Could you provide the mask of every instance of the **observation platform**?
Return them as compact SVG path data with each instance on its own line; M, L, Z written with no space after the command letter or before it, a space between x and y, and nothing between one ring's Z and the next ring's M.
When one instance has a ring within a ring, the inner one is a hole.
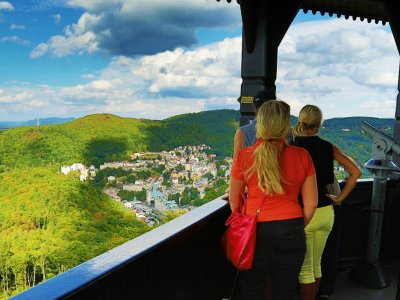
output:
M24 292L11 298L16 300L79 299L113 300L118 299L180 299L219 300L228 298L236 271L226 260L221 250L219 241L224 229L224 222L229 214L229 206L225 200L218 198L176 219L59 275ZM358 181L355 189L342 205L341 209L342 221L338 280L336 292L328 299L341 300L370 300L374 299L387 300L400 300L399 279L400 246L397 240L400 228L400 180L389 180L387 186L382 236L380 252L380 260L391 281L390 287L377 290L366 288L351 281L347 275L354 266L365 259L368 239L368 229L373 180Z

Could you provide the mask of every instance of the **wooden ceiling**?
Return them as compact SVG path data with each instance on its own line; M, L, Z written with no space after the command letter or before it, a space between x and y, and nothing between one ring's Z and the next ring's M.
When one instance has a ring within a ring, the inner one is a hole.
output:
M362 21L366 20L368 22L374 21L376 23L382 22L384 24L390 20L388 13L387 4L392 1L378 0L304 0L301 7L304 12L310 11L314 14L319 11L322 15L327 14L330 16L336 15L338 17L352 18L354 21L358 18Z
M390 5L399 0L303 0L301 7L305 13L311 13L316 14L318 11L322 16L326 14L330 16L345 17L346 19L351 18L354 20L359 19L362 21L372 22L386 24L390 19L388 11L390 10ZM253 0L237 0L237 3L248 1L255 1ZM226 0L227 2L231 2L233 0Z

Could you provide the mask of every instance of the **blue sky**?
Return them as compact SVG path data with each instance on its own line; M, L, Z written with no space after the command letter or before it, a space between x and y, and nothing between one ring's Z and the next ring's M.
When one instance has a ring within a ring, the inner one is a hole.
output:
M111 113L122 116L138 118L161 119L177 114L223 108L238 109L237 98L240 92L241 27L240 10L236 2L209 0L144 0L19 0L15 1L0 1L0 121L15 121L49 117L78 117L95 113ZM294 116L304 104L312 103L321 107L325 118L355 116L394 117L399 69L399 56L389 26L340 18L308 14L304 15L301 10L279 47L277 95L291 105Z

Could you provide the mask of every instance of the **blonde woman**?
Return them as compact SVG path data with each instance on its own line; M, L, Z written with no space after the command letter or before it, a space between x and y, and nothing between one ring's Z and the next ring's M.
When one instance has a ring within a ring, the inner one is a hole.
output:
M341 152L339 148L327 141L322 139L317 135L322 123L322 112L317 106L311 105L306 105L301 109L298 119L298 123L293 130L293 140L291 144L305 148L310 154L313 160L316 172L318 187L318 207L312 220L305 229L307 241L307 250L305 258L299 278L300 284L300 289L303 300L314 300L317 294L322 275L321 270L321 257L328 237L332 228L334 220L334 209L332 204L335 202L340 203L346 198L356 185L357 180L361 175L360 169L345 155ZM327 185L334 183L334 171L333 173L334 160L341 164L349 174L349 176L344 187L339 195L329 195Z
M240 196L247 186L248 194L248 201L246 214L254 216L262 201L266 197L258 217L256 244L253 266L251 270L241 272L239 277L241 282L242 299L265 299L266 283L269 274L273 299L292 300L296 295L297 280L306 250L304 229L304 225L309 223L317 206L317 192L315 170L310 156L307 151L301 148L287 145L285 138L290 127L290 108L284 101L271 100L261 105L256 116L256 143L252 146L241 149L238 153L233 163L229 188L229 200L231 209L235 211L239 206ZM303 208L299 205L298 198L299 193L303 198Z

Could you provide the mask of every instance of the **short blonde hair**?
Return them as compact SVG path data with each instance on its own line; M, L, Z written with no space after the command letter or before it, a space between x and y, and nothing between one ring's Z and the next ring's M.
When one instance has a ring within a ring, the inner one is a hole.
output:
M290 128L290 106L283 101L277 100L271 100L262 104L259 109L256 118L257 122L256 127L256 137L263 140L262 144L256 148L253 154L254 162L248 172L251 174L257 173L258 177L258 185L263 192L270 194L283 194L284 192L282 185L283 180L280 165L280 155L283 149L283 144L276 141L285 138Z
M298 136L304 136L306 135L305 131L311 129L313 129L317 127L320 127L322 123L322 112L319 107L318 107L314 105L305 105L301 110L299 114L298 121L296 125L293 129L293 135Z

